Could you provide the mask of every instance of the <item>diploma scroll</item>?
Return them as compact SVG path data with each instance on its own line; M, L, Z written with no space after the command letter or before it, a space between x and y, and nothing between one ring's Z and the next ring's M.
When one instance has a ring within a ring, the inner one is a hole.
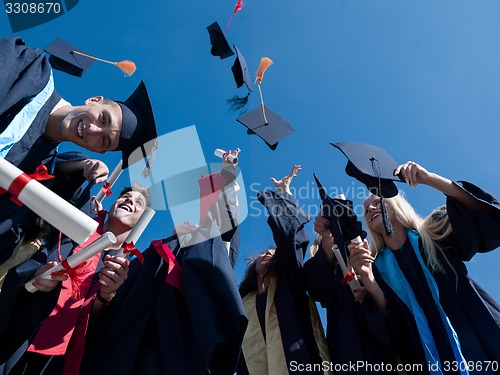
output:
M156 212L148 206L144 211L139 219L127 237L123 244L132 242L135 245ZM125 256L123 246L116 255L121 257Z
M63 263L67 263L69 267L74 268L110 246L116 243L117 240L115 236L112 232L106 232L101 236L90 244L76 253L70 256L62 263L59 263L50 269L31 280L24 285L27 290L32 293L36 292L38 290L32 284L35 279L38 278L50 279L52 274L56 272L65 270Z
M115 168L105 183L106 187L107 188L101 188L97 194L95 199L100 202L102 202L102 201L106 195L106 190L111 188L114 184L123 171L122 166L122 160L120 160L120 161Z
M333 251L335 256L341 268L344 277L349 277L349 275L354 275L351 280L347 282L351 289L354 295L355 294L354 290L361 287L357 276L352 268L347 266L343 258L337 245L333 245ZM357 236L356 238L351 240L351 243L355 243L362 242L361 236ZM346 200L344 193L334 197L342 200Z
M229 162L236 164L238 161L237 157L233 156L234 155L229 155L228 154L228 152L222 149L216 149L214 153L214 155L223 159L227 154Z
M86 241L91 234L97 229L98 223L34 179L30 179L26 184L20 187L20 191L17 199L23 203L34 212L43 219L77 243L80 244ZM0 158L0 187L8 191L14 181L19 181L25 174L18 168L3 158Z
M339 264L343 273L344 277L349 277L349 275L353 275L353 276L347 283L350 287L354 295L356 295L355 289L360 288L361 286L358 279L353 270L352 267L348 267L345 263L343 258L337 245L333 245L333 252L337 261Z

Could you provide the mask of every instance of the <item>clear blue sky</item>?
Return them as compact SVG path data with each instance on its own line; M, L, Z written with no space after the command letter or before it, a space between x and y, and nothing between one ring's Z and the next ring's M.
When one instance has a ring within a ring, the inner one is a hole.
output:
M242 224L242 242L237 274L239 281L245 264L244 258L259 253L273 242L262 211L255 202L256 190L271 186L269 176L279 178L288 173L293 164L302 164L303 170L294 181L295 188L303 187L298 200L315 214L319 202L312 176L315 171L326 186L345 190L349 199L360 185L344 173L346 158L328 142L353 141L381 145L399 162L414 160L430 170L450 178L468 180L499 196L500 72L500 2L494 1L444 0L440 1L352 0L270 1L250 0L234 18L227 38L243 52L253 76L261 57L266 56L274 60L262 83L266 105L290 122L296 131L272 151L255 136L247 136L244 128L234 120L238 115L229 111L225 100L235 94L246 95L245 89L237 90L230 70L235 57L224 60L211 56L207 26L216 20L224 29L236 1L179 1L81 0L71 12L49 23L19 33L28 45L44 47L58 37L100 57L116 61L127 59L135 61L139 70L130 78L124 78L116 67L95 63L82 79L55 72L56 88L70 102L77 104L94 94L124 100L142 79L148 85L160 134L196 124L207 163L217 162L213 149L241 147L241 167L250 206L248 219ZM493 252L473 258L468 266L472 276L499 301L500 297L500 252ZM418 212L424 216L444 201L443 195L425 186L414 188L400 185ZM158 213L139 245L144 248L152 239L167 237L172 229L170 214L164 211ZM6 14L0 13L0 36L12 35ZM120 158L116 152L102 157L112 169ZM250 97L249 109L259 105L258 92ZM119 182L120 186L127 184L126 174ZM354 196L355 205L362 202ZM66 145L61 150L74 149Z

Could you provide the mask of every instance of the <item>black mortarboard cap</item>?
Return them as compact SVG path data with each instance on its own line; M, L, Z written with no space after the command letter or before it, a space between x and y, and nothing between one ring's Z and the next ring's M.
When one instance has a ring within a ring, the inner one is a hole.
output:
M275 113L267 107L265 107L265 112L268 123L266 123L263 112L262 106L259 106L239 118L236 120L248 128L247 134L256 134L274 151L280 141L295 130L290 124L277 114Z
M366 238L366 232L362 230L362 225L354 211L352 201L339 198L331 198L326 192L324 188L315 174L313 174L322 202L322 206L323 210L330 222L330 229L335 238L338 246L339 245L338 240L339 233L334 233L339 231L333 227L336 223L332 221L338 220L342 237L343 240L348 243L359 236L363 239Z
M340 150L349 160L345 170L348 175L355 178L359 181L366 185L370 192L381 197L388 198L392 197L398 194L398 190L393 181L404 181L399 177L393 174L398 164L383 148L366 144L351 142L339 142L331 145Z
M211 53L214 56L219 56L221 60L231 56L235 54L231 49L227 40L218 23L214 21L214 23L208 26L207 29L210 36L210 41L212 46Z
M77 54L73 53L73 51L84 52L59 38L54 41L48 46L44 50L50 54L49 59L52 68L59 70L71 75L81 77L85 71L89 68L94 61L93 59Z
M346 173L366 185L370 192L381 197L381 211L386 234L392 237L394 233L384 200L384 198L390 198L398 195L398 190L393 181L405 181L393 173L399 164L381 147L365 144L352 142L339 142L331 145L340 150L349 160L346 169Z
M129 157L133 151L142 146L147 142L157 138L157 131L152 107L147 89L145 84L142 80L139 85L129 98L123 102L116 101L122 110L122 127L119 144L117 150L122 150L123 170L129 165ZM144 158L152 151L143 149Z
M238 48L234 45L233 45L236 52L237 56L233 65L231 69L237 86L239 88L245 84L250 92L252 89L252 84L246 61Z

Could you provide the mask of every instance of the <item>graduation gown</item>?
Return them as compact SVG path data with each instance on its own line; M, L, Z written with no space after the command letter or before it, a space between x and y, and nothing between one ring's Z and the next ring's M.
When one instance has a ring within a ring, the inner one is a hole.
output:
M61 98L53 88L51 68L46 57L40 50L27 47L21 39L16 37L0 39L0 137L1 143L0 152L8 151L4 158L28 174L33 173L38 165L43 164L47 165L50 171L50 162L55 154L58 143L47 141L43 135L47 121L52 110ZM15 246L21 239L28 221L27 216L29 210L25 207L19 207L9 199L8 195L0 195L0 264L10 257ZM21 131L20 128L27 125L24 119L20 125L14 125L16 116L22 112L26 114L31 122L28 128ZM25 131L24 135L13 144L12 148L8 149L10 136L21 134ZM42 92L46 92L45 96L38 101L32 99Z
M378 374L391 373L382 371L375 365L385 364L394 362L388 328L381 310L371 296L367 293L362 304L354 302L354 296L349 286L340 284L343 274L337 262L330 266L328 262L321 246L317 253L304 264L304 276L308 292L313 299L321 303L322 307L326 308L327 318L326 338L328 345L331 360L340 374ZM373 365L371 367L367 366L351 367L352 363L356 365L359 361Z
M176 260L165 261L152 244L144 253L144 265L136 259L131 262L128 277L111 303L91 324L87 338L86 352L80 373L94 375L115 373L120 374L233 374L239 357L240 349L247 322L226 248L219 236L181 249L176 235L160 242L169 246ZM181 283L173 283L168 281L174 271Z
M305 225L311 218L304 213L295 199L287 193L266 190L258 193L258 199L269 211L268 224L271 228L276 246L276 251L273 257L274 267L277 274L277 282L275 294L275 306L287 368L285 371L293 372L296 365L314 364L319 365L328 358L322 358L314 333L311 317L311 309L308 296L306 291L303 273L303 261L309 240ZM323 373L322 371L306 371L305 373L312 374ZM246 370L242 364L239 373L244 374ZM252 367L249 362L248 367Z
M29 259L11 269L7 275L0 296L0 374L8 374L25 352L41 324L49 315L56 305L61 289L60 285L52 291L47 293L37 292L32 294L25 290L24 285L41 266L51 261L58 261L58 232L52 232L44 246ZM83 177L79 175L67 175L56 172L56 180L52 187L55 192L71 202L79 202L76 206L89 215L92 214L89 189L81 186ZM63 259L70 255L75 245L69 238L62 236L60 251ZM80 160L87 157L80 153L63 153L58 161ZM102 262L99 262L97 269L102 268ZM62 374L62 362L60 368Z
M482 210L472 210L464 208L453 198L447 197L447 211L453 231L442 243L443 250L450 264L440 258L446 273L432 273L439 291L440 303L458 337L463 355L467 362L481 363L482 369L472 368L469 374L495 374L491 366L486 370L487 361L500 361L500 305L482 289L468 274L464 261L470 260L476 253L494 250L500 245L500 203L498 199L474 185L467 182L456 182L459 187L483 204ZM419 241L419 249L413 249L408 240L401 250L394 251L397 262L425 312L446 373L457 373L451 365L449 369L444 361L452 361L449 345L443 334L443 323L437 314L433 298L429 298L428 284L423 275L422 268L415 255L415 250L419 251L425 260L425 254L422 247L422 241ZM388 300L387 313L394 345L404 363L424 363L423 370L417 373L428 373L426 359L414 317L406 305L389 286L375 267L375 276Z

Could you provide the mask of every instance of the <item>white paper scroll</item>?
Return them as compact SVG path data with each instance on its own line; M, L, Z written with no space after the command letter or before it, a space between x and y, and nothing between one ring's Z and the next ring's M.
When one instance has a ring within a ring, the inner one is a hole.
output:
M123 243L128 243L133 242L135 245L156 212L152 209L150 207L146 207L146 208L137 222ZM123 247L122 247L117 254L117 256L124 256Z
M35 180L30 180L21 191L17 198L34 212L78 244L85 242L88 238L98 227L98 223L44 186ZM15 179L22 175L23 171L4 159L0 157L0 187L7 190Z
M226 151L222 149L216 149L214 153L214 155L223 159L227 155L227 151ZM228 158L229 162L236 164L238 161L237 157L236 157L232 155L228 155Z
M109 184L109 190L113 186L116 181L121 174L123 170L122 167L122 161L121 159L111 174L108 178L106 182ZM96 200L100 202L106 197L105 193L103 189L100 189L96 196Z
M74 268L110 246L116 243L117 240L115 236L112 232L106 232L101 236L93 242L84 248L80 250L76 253L67 258L66 260L71 268ZM35 278L31 280L24 285L27 290L32 293L36 292L38 290L32 285L33 281L37 278L41 278L50 279L52 274L56 272L65 270L61 263L59 263L53 267L45 272L39 275Z
M337 245L334 245L333 250L335 256L341 268L344 278L350 272L355 272L351 267L347 267ZM361 287L357 275L355 275L353 279L347 283L353 292L354 296L355 294L354 290ZM362 242L360 235L354 239L350 241L353 243ZM346 200L344 193L334 197L342 200Z

